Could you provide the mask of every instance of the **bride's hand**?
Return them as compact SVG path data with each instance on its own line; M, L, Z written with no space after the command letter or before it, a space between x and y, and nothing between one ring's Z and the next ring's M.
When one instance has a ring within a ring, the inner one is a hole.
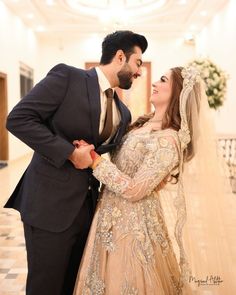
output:
M73 164L76 169L85 169L91 166L92 165L94 160L92 158L91 153L94 149L94 146L92 145L83 145L85 146L76 147L73 152L68 158Z
M90 144L83 140L74 140L73 143L73 145L77 147L78 148L81 146L87 146ZM93 149L90 153L91 157L92 157L93 161L99 157L99 156Z
M73 143L73 145L77 147L78 148L80 146L85 146L90 144L83 140L74 140Z

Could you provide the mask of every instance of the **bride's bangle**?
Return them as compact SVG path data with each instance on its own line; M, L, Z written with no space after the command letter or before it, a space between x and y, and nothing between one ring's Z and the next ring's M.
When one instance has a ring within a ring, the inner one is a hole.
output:
M96 157L96 158L93 162L91 166L92 169L95 169L97 166L103 159L101 156L100 156Z

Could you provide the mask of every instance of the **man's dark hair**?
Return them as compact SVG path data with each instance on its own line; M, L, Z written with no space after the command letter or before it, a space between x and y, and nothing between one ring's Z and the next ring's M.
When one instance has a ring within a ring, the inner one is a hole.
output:
M148 43L146 39L143 35L137 34L131 31L125 30L126 31L122 30L123 31L117 31L106 36L102 44L102 54L100 62L100 64L105 65L110 63L118 50L122 49L127 59L128 62L130 55L134 53L134 47L137 46L141 49L142 53L144 53L148 45Z

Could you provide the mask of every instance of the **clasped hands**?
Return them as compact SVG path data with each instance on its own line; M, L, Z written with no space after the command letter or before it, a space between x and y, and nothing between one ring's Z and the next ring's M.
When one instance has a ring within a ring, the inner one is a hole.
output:
M90 144L89 144L83 140L74 140L72 144L76 147L72 154L70 155L69 159L73 164L76 169L85 169L92 166L94 160L100 157L94 150L95 149L94 145Z

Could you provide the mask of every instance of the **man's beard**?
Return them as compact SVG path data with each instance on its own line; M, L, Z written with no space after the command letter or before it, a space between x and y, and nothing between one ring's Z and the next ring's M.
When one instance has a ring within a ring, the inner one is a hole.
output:
M119 88L124 89L130 89L130 88L132 84L132 80L133 74L130 69L129 65L126 63L122 68L117 74L119 81Z

